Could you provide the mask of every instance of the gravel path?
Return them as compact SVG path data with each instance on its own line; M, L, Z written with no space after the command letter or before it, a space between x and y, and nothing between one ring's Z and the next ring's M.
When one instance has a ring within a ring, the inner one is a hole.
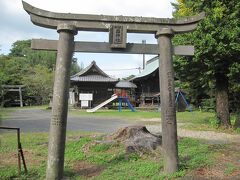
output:
M16 109L18 110L12 112L7 118L0 121L0 126L17 127L21 128L21 132L47 132L49 131L49 127L51 115L51 111L49 110L33 109L29 108L31 109ZM110 133L114 132L119 128L131 125L131 123L125 120L124 120L117 118L106 118L102 117L84 116L74 115L70 113L69 112L67 123L67 130L70 131L82 131L95 132Z
M240 135L234 135L225 133L221 133L212 131L198 131L188 130L183 128L184 124L185 123L178 123L178 136L183 137L187 137L203 139L208 141L209 143L214 144L219 144L236 143L240 143ZM155 122L155 125L146 125L147 128L150 132L158 134L161 134L162 126L161 128L161 123L159 119L158 120L154 119L152 122ZM159 123L157 126L156 123ZM149 122L151 123L151 121Z

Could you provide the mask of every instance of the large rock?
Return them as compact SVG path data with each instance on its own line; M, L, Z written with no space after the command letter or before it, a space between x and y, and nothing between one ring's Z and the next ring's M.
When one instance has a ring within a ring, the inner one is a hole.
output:
M148 131L145 126L130 126L123 128L119 129L116 133L114 133L106 138L107 141L112 141L123 142L121 143L125 144L126 150L126 152L130 153L133 152L142 153L146 153L151 152L157 149L162 143L162 137L153 134Z

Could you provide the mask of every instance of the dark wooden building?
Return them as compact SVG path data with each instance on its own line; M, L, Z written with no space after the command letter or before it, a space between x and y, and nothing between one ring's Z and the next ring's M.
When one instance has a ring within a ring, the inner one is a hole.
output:
M71 89L70 94L70 104L75 104L81 107L86 107L86 108L98 106L97 105L109 98L114 94L114 88L116 84L119 80L112 78L105 73L97 66L95 61L93 61L90 65L78 73L72 76L71 75L70 82L71 82L70 89Z
M158 56L157 56L147 61L145 69L131 80L133 83L137 85L135 92L136 106L155 106L159 107L161 103L160 98L159 74L159 61ZM175 90L176 99L177 97L176 103L176 107L178 111L184 111L186 108L186 104L183 98L183 97L185 93L181 90L177 88ZM180 90L182 94L182 96L177 95Z
M159 82L159 71L158 69L159 65L158 56L157 56L147 61L145 69L140 73L134 77L131 81L132 82L137 85L137 87L135 91L135 97L137 106L151 105L155 105L159 104L159 95L158 95L160 91Z

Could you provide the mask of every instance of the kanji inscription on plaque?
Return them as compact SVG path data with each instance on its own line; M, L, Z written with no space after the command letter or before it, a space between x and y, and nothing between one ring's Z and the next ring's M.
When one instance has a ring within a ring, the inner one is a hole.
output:
M122 25L112 25L110 28L109 37L109 41L111 49L112 48L126 48L126 33L127 35L126 27Z

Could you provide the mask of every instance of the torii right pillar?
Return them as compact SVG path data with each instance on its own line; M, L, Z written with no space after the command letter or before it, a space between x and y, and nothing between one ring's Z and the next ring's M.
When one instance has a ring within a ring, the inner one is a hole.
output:
M159 53L159 73L160 87L161 109L162 133L162 144L164 156L164 171L167 173L172 173L178 171L178 149L177 134L176 113L175 106L174 79L173 60L172 55L173 57L173 49L171 40L174 34L171 28L161 28L156 34L156 38L158 39Z

